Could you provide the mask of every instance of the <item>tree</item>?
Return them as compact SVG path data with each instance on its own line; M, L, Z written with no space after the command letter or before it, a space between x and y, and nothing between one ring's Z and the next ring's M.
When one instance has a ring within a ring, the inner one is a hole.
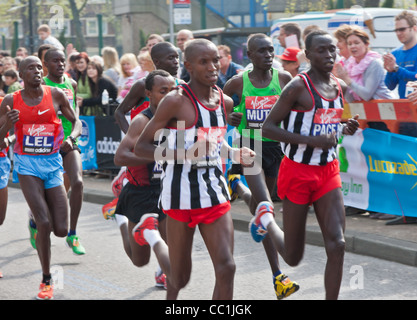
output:
M76 0L68 0L70 4L72 14L75 27L76 35L76 41L75 46L78 50L79 51L86 51L86 44L80 19L80 14L87 4L88 0L82 0L82 4L79 8Z

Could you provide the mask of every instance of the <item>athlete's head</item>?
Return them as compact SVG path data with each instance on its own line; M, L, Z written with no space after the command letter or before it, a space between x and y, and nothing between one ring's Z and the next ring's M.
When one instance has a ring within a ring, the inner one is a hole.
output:
M188 42L187 41L184 53L185 59L185 66L190 75L191 80L206 86L214 86L218 79L218 72L220 68L220 56L216 45L211 41L204 39L196 39Z
M63 51L56 48L52 48L47 51L46 52L44 56L44 64L48 71L48 75L55 77L62 77L64 73L65 69L66 62L65 55Z
M254 69L258 69L267 70L271 69L273 62L275 52L273 44L271 38L261 33L257 33L259 34L254 34L249 36L247 43L248 48L247 50L247 54L253 65Z
M148 74L145 80L145 92L150 101L150 106L156 108L161 100L175 87L175 79L167 71L161 70L154 70Z
M318 30L310 33L306 38L305 42L306 48L305 50L306 56L310 61L311 67L315 69L320 70L327 72L331 72L336 58L336 50L337 48L331 35L327 32L323 30Z
M174 45L168 42L161 42L156 44L152 47L150 52L152 61L157 69L161 69L169 72L172 76L176 76L178 71L179 65L179 57L178 52Z
M30 56L21 61L19 68L19 74L20 78L24 81L24 87L26 88L30 86L40 86L42 83L43 71L42 64L41 60L37 57L33 56Z

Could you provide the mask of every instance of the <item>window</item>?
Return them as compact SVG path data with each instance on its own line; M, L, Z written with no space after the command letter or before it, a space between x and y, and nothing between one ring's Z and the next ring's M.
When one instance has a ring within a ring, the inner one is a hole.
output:
M98 19L96 18L87 18L86 20L85 18L86 24L86 32L87 36L98 36ZM107 35L108 34L107 21L106 22L104 18L102 21L102 29L103 35Z

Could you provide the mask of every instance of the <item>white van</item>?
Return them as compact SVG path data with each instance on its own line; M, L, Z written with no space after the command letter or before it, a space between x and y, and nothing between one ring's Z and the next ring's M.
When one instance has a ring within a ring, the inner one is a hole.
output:
M369 34L370 40L370 46L375 52L384 53L392 50L402 45L400 44L394 31L395 27L395 17L405 9L379 8L364 8L355 6L350 9L337 10L325 12L308 12L304 14L286 18L282 18L274 21L271 30L271 36L274 40L274 44L279 55L283 50L280 46L277 38L279 34L279 28L282 24L290 22L297 22L303 30L307 25L316 25L332 34L340 25L347 24L357 25L363 28ZM407 10L414 13L417 17L417 11L413 10Z

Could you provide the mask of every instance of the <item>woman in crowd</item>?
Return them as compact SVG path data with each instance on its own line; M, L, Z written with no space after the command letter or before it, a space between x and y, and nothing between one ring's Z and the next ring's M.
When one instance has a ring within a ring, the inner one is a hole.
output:
M119 103L123 101L124 97L126 96L134 82L138 79L138 74L141 69L138 63L138 61L135 55L131 53L127 53L122 56L120 60L121 68L121 74L119 78L118 85L118 90L119 94L117 99Z
M82 114L86 115L93 116L103 115L102 96L104 90L107 90L110 99L116 100L117 96L117 88L109 78L103 76L103 69L101 65L95 62L91 61L88 63L87 70L88 82L92 96L89 98L76 97L81 110Z
M77 97L85 99L91 98L92 96L87 74L87 66L90 61L89 56L84 52L80 52L76 59L76 63L77 85Z
M374 99L394 99L392 92L386 86L384 81L385 77L385 72L380 54L369 49L370 40L368 34L362 29L355 27L347 35L346 39L350 57L345 61L344 66L340 63L336 64L335 72L338 77L345 81L349 89L346 93L345 98L347 102L360 101L368 101Z
M103 74L112 80L115 85L117 85L119 80L119 77L121 73L121 69L118 54L114 47L104 47L102 50L102 56L104 63L104 72Z

